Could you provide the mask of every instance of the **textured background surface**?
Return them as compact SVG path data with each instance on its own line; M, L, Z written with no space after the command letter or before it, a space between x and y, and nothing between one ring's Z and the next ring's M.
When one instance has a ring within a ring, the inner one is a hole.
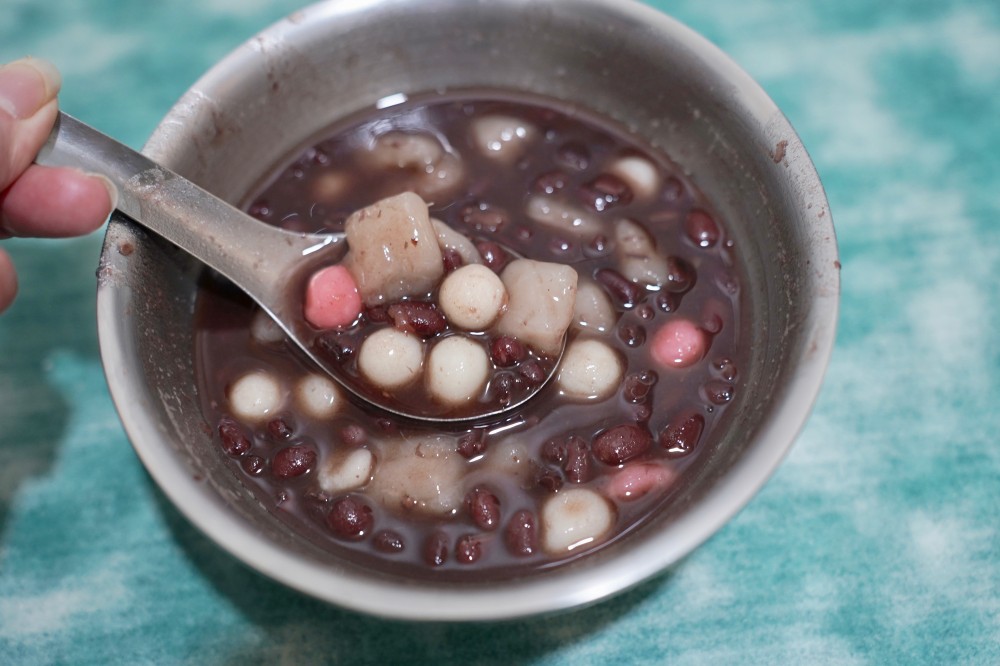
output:
M518 623L470 626L420 625L380 621L325 606L269 582L220 551L184 521L148 478L126 440L107 393L97 351L93 296L100 235L74 241L3 241L23 276L20 300L0 320L0 656L5 663L378 663L551 664L662 663L998 663L1000 659L1000 408L1000 298L1000 5L993 0L796 2L727 0L655 2L717 43L763 84L798 129L826 184L843 257L843 306L838 344L817 409L789 458L759 496L728 526L676 568L623 596L584 611ZM0 62L29 53L55 61L64 72L63 108L138 148L173 102L208 66L248 37L297 7L293 0L118 1L3 0L0 15Z

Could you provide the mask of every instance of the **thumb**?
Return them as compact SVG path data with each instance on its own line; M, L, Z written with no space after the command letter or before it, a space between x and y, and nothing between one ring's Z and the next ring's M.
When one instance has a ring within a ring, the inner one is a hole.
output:
M56 96L61 85L61 79L55 67L46 61L33 58L26 58L0 67L0 192L8 188L32 162L47 138L57 113Z

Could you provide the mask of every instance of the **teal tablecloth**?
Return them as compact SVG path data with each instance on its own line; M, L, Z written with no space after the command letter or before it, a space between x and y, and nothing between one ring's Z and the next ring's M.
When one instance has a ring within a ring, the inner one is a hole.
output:
M14 308L0 318L0 663L453 663L470 664L767 663L1000 663L1000 232L1000 5L995 0L679 1L655 3L715 41L764 85L801 134L827 186L843 258L843 310L837 347L817 409L789 458L759 496L731 523L675 569L612 601L579 612L521 622L475 626L417 625L377 620L326 606L264 579L218 549L184 520L152 483L129 446L107 393L97 350L93 302L100 235L69 241L2 241L20 269L23 290ZM4 0L0 5L0 61L31 53L55 61L65 76L63 108L138 148L177 97L213 62L260 29L297 8L295 0L91 0Z

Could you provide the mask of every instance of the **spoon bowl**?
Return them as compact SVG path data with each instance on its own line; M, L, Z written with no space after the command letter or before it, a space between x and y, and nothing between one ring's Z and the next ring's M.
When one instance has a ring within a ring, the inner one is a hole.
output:
M302 305L303 278L313 267L332 264L343 258L347 247L344 233L309 234L289 231L260 222L181 176L61 111L48 140L34 161L44 166L69 166L104 175L118 188L118 211L177 246L236 285L249 296L278 324L292 343L355 398L404 419L435 423L479 422L499 417L520 407L549 383L559 366L566 340L545 378L525 394L503 406L466 409L456 414L418 411L348 374L329 353L323 353L324 335L304 321ZM504 248L511 255L518 256L512 249Z

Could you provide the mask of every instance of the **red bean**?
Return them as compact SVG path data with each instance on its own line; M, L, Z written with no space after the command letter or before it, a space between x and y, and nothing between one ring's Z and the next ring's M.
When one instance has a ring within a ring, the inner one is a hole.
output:
M380 304L366 308L364 315L370 322L377 323L385 323L389 322L388 305Z
M495 374L490 383L490 390L495 391L498 401L501 406L507 406L512 402L514 394L519 390L524 383L524 379L509 371L502 371Z
M546 469L542 468L538 473L536 477L536 485L544 490L548 492L556 492L563 486L564 481L561 475L557 472L551 469Z
M455 250L450 248L442 249L442 257L444 269L446 273L451 273L464 265L464 260L460 254Z
M644 401L649 395L657 380L656 372L648 371L632 373L627 376L623 383L622 395L628 401L634 403L639 403Z
M487 445L484 430L474 430L460 437L457 446L458 453L468 460L474 458L485 452Z
M485 265L495 272L499 273L509 260L509 256L505 250L498 244L491 241L480 240L475 242L476 247Z
M425 541L423 550L424 560L429 566L436 567L441 566L447 562L449 546L449 539L447 534L442 531L436 531L429 535Z
M317 339L316 344L317 349L320 354L332 360L337 363L346 363L356 352L357 348L356 343L351 336L344 334L336 333L322 335Z
M530 360L520 364L517 369L519 374L531 385L538 385L545 379L546 374L537 361Z
M510 553L520 557L528 556L538 551L537 534L537 522L533 513L522 509L514 514L505 529L505 542Z
M579 171L584 171L589 167L591 159L590 152L584 143L572 141L562 145L557 149L556 156L556 160L563 165L569 168Z
M732 400L734 392L734 386L722 380L710 380L703 385L703 391L708 401L715 405L724 405Z
M255 455L247 455L241 461L241 465L244 471L249 475L256 476L262 473L266 463L262 457Z
M280 479L285 479L300 476L308 472L315 464L317 457L316 452L307 446L299 445L284 448L275 453L271 465L273 475Z
M368 439L367 433L363 427L357 424L349 424L340 429L340 438L343 443L349 446L356 447L363 445Z
M619 272L609 268L602 268L595 273L595 279L603 285L612 297L625 307L630 307L639 302L641 295L640 287L626 278Z
M632 189L620 178L611 174L602 174L582 187L580 191L580 196L584 203L596 211L601 212L618 205L628 205L633 199Z
M532 190L539 193L548 194L553 194L565 188L568 183L568 179L565 174L559 171L552 171L541 174L535 181L532 186Z
M491 358L498 367L512 367L527 357L527 351L523 344L513 336L499 336L492 340L490 347Z
M491 531L498 528L501 518L501 511L500 502L496 495L485 489L477 488L469 492L465 500L467 508L474 524L484 531Z
M661 291L656 295L655 300L656 306L662 311L667 313L676 311L680 307L681 297L678 293L666 291Z
M642 346L646 340L646 331L644 327L636 323L630 322L622 322L617 330L619 339L627 346L631 348L636 348Z
M666 289L675 293L682 293L686 292L692 288L696 280L696 271L689 263L679 257L669 256L667 259L667 269L668 269Z
M573 483L582 483L588 480L591 476L592 467L590 453L585 441L581 437L573 436L567 440L567 449L566 460L564 466L564 470L567 480Z
M709 213L700 209L693 209L687 216L684 227L689 239L696 245L701 248L709 248L713 246L718 242L720 235L719 228Z
M636 423L646 423L652 417L652 408L648 401L641 403L630 405L631 408L632 418Z
M596 257L604 255L609 250L610 244L606 235L599 234L590 239L584 249L584 253L590 257Z
M389 554L402 552L405 548L405 543L401 534L392 530L382 530L373 537L373 544L375 548L381 552Z
M241 456L251 449L251 443L239 424L233 419L229 417L223 417L220 421L218 427L218 431L223 449L228 455L235 457Z
M374 523L374 517L371 507L352 496L346 496L334 502L327 517L327 523L332 532L337 536L346 539L356 540L361 538L371 530Z
M671 423L662 430L659 437L660 444L666 450L668 457L674 458L686 455L695 449L698 444L705 425L704 417L696 413L683 413L673 418Z
M462 564L471 564L479 560L482 554L482 546L481 539L476 535L463 535L456 541L455 552L456 561Z
M737 368L733 360L729 358L721 358L714 361L712 365L722 379L730 382L735 381L738 374Z
M414 301L407 301L393 304L388 307L388 314L395 328L400 331L417 335L424 338L429 338L444 332L447 327L447 321L445 317L436 307L433 303Z
M592 443L592 447L595 457L603 463L616 466L633 459L648 451L652 443L652 436L647 429L635 424L624 424L609 429L597 435Z
M552 439L544 443L541 450L541 455L544 460L550 463L560 465L567 459L567 445L565 441L558 439Z
M663 191L663 200L670 202L675 202L680 200L683 196L685 192L684 185L675 176L670 176L665 180L662 191Z
M271 420L267 423L267 430L272 438L279 441L290 439L294 432L292 427L287 420L281 417L278 417Z

